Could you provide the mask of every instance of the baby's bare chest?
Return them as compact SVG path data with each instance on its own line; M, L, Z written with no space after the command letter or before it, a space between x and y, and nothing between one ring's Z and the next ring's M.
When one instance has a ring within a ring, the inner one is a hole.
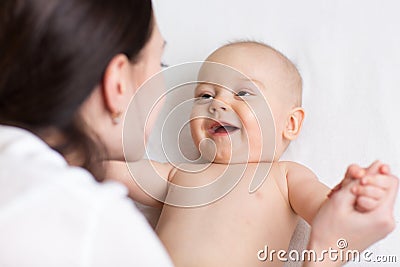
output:
M227 177L221 176L222 166L217 166L213 169L211 168L198 173L176 172L173 181L178 185L186 187L204 187L211 186L207 189L220 194L219 198L197 207L182 207L164 206L157 228L157 232L164 244L172 246L175 251L186 251L182 257L195 251L202 255L211 255L216 251L221 251L220 256L226 261L226 257L232 257L230 252L223 253L228 247L233 249L237 253L236 257L253 259L256 252L266 244L278 249L286 248L296 223L296 217L287 203L287 199L275 181L281 178L279 172L271 171L257 191L253 193L249 193L249 183L253 179L252 175L253 171L248 169L241 173L239 168L235 168ZM226 182L233 187L228 190L221 184L212 184L218 179L231 177L234 183ZM196 240L194 248L187 244L186 240ZM209 192L207 197L214 197L217 195ZM175 190L170 190L168 194L176 194ZM239 179L232 175L241 175Z
M230 165L211 164L205 168L201 165L199 169L194 169L200 166L190 166L185 169L178 170L174 175L173 182L177 185L194 191L185 195L188 204L193 203L193 199L197 200L193 206L188 205L183 209L173 210L178 213L197 214L213 218L218 218L218 222L225 224L226 221L233 221L237 224L254 221L263 224L270 220L276 222L276 217L287 217L291 215L292 211L288 204L287 196L279 184L285 184L279 179L286 179L277 169L272 168L267 171L260 171L260 169L269 168L268 164ZM255 180L262 181L255 192L250 192L250 185ZM169 190L167 198L171 198L178 199L178 195L181 191L173 190Z

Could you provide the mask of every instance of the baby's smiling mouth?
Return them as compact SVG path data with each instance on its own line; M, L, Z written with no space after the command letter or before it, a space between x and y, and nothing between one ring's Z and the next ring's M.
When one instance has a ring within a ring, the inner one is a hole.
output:
M209 128L208 127L208 132L213 135L228 135L233 133L240 129L240 128L230 124L222 122L216 122L212 124L211 124Z

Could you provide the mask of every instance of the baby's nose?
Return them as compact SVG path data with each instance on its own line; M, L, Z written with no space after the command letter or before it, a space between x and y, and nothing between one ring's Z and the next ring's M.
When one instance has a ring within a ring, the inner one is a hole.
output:
M212 113L216 112L218 110L223 111L227 111L227 106L224 102L217 99L214 99L210 105L209 110Z

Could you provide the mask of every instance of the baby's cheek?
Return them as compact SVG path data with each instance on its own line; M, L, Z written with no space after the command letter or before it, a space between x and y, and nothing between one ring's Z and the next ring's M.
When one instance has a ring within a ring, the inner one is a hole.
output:
M249 144L251 151L255 152L255 150L259 151L263 144L263 140L261 131L257 130L250 132L248 137L249 139Z
M262 139L262 132L260 128L260 126L256 120L249 120L252 118L249 118L244 126L245 128L245 138L247 138L247 141L250 147L250 149L254 149L255 147L260 146Z
M197 148L201 140L205 138L204 133L202 133L201 129L200 131L201 127L200 122L197 120L192 120L190 123L190 125L191 135L194 143Z
M261 126L259 122L259 120L252 111L247 111L249 112L242 112L242 114L246 114L245 115L241 117L242 123L245 129L249 136L251 135L253 136L257 136L260 134Z
M254 162L263 161L268 161L272 159L274 153L275 147L275 130L274 121L271 113L269 108L267 108L265 103L256 102L249 106L247 112L243 112L240 114L244 115L241 118L246 134L243 138L247 138L250 154L250 161Z

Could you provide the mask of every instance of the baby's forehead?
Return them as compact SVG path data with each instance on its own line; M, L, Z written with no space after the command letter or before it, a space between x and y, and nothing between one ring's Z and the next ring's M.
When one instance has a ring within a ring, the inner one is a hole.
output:
M199 81L196 83L194 91L195 95L205 92L214 92L218 91L223 92L229 92L233 94L236 94L243 90L258 95L264 95L266 91L265 85L262 82L252 78L238 75L238 77L223 81L223 79L219 79L219 81L207 79L207 81Z
M302 79L295 65L284 55L270 46L254 42L240 42L229 44L218 49L211 54L206 60L210 62L215 62L235 69L238 72L230 71L205 71L203 74L208 77L210 76L216 81L221 80L230 87L240 86L245 81L254 84L260 92L264 94L268 93L281 94L285 96L289 93L294 96L296 102L301 103Z
M229 44L221 47L214 51L206 60L211 61L217 62L232 61L236 61L236 63L241 63L250 64L259 68L279 68L286 71L291 72L295 71L294 64L283 54L274 48L265 44L260 43L256 42L237 42L235 43Z
M203 64L199 72L198 78L200 87L207 82L210 83L220 84L229 88L246 85L254 87L258 87L262 90L278 81L282 81L287 72L281 69L286 66L282 63L276 63L283 60L274 55L264 55L260 55L260 53L270 53L264 51L269 49L262 47L260 52L258 47L251 45L249 50L247 46L241 45L232 45L220 48L210 55Z
M253 60L256 65L268 59L269 62L277 61L277 62L281 61L285 61L286 57L278 51L271 47L260 43L252 42L238 42L236 43L232 43L221 47L217 49L210 55L209 55L208 59L230 57L239 56L244 60L248 59Z

